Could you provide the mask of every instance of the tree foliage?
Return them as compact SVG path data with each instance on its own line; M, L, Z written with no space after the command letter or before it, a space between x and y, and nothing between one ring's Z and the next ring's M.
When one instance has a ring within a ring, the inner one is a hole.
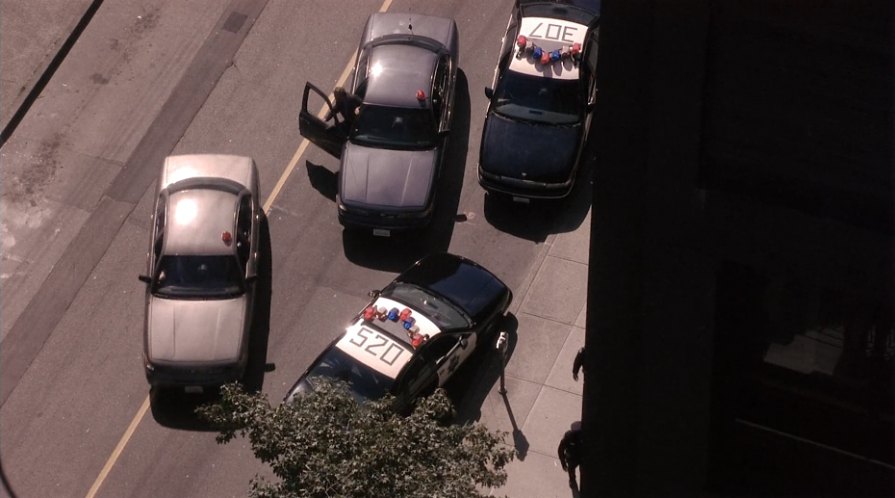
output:
M198 408L199 415L220 431L217 437L218 443L226 443L238 436L247 437L256 457L271 467L280 482L272 483L258 476L252 480L250 496L261 498L278 497L480 497L482 490L504 484L506 480L505 466L513 458L513 450L502 444L504 434L491 432L479 424L455 425L448 423L454 409L442 390L420 401L408 416L397 415L392 409L389 399L358 403L343 383L320 382L315 385L315 392L298 397L292 402L272 407L265 394L247 394L237 383L222 387L220 402Z

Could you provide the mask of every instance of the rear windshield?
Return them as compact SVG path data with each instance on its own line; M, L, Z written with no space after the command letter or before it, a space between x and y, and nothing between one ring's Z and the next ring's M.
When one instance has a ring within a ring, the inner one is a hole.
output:
M387 296L423 313L427 317L431 319L441 330L451 330L469 327L470 323L464 315L451 303L415 285L407 283L398 283L388 289Z
M373 105L364 105L357 116L351 136L353 142L373 147L385 147L405 149L423 149L435 147L437 134L433 115L431 109L419 109Z
M243 293L243 280L238 262L234 256L230 255L204 256L162 256L153 289L153 294L165 297L194 298L222 298L231 297Z

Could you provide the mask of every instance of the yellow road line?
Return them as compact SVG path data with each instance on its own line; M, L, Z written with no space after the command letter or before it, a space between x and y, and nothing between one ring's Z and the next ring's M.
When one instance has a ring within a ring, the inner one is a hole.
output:
M85 498L94 498L126 446L148 410L150 405L150 400L148 395L132 420L88 492ZM307 148L309 143L307 139L303 139L274 188L263 207L264 211L268 212L297 164ZM356 53L350 59L337 81L335 86L343 86L352 69ZM385 0L377 12L386 12L393 0ZM325 115L325 107L316 114L319 119Z
M148 395L144 400L136 415L130 423L127 429L113 451L99 475L88 492L85 498L93 498L96 494L106 477L109 473L122 452L127 443L131 437L150 406L150 400Z
M309 145L309 141L303 138L289 163L274 187L268 199L263 205L263 209L265 213L269 211L274 201L278 196L280 192ZM356 57L356 52L349 60L342 73L334 86L343 86L352 69L354 61ZM386 12L392 3L392 0L385 0L377 12ZM317 113L317 117L321 119L325 116L326 108L324 107Z

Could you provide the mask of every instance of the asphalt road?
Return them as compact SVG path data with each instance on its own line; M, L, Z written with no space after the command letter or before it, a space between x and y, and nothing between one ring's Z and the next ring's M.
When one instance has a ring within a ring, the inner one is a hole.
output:
M512 1L450 0L432 1L378 0L193 0L105 2L2 150L3 230L0 414L0 462L15 494L21 497L86 496L245 496L252 476L264 470L241 440L222 447L189 413L201 397L150 397L141 364L144 288L136 277L144 268L154 182L163 157L172 153L215 152L254 156L260 169L271 270L255 331L251 380L277 402L296 377L367 300L367 291L384 286L395 274L427 252L448 250L480 262L514 288L526 281L548 235L576 229L586 216L590 200L583 188L559 205L510 206L490 200L477 184L475 171L486 102L482 89L491 82L496 55ZM306 80L329 90L346 74L367 16L384 7L389 11L451 16L459 23L461 55L456 113L434 227L423 235L384 240L345 235L337 222L333 194L337 161L313 146L304 145L296 127L300 93Z

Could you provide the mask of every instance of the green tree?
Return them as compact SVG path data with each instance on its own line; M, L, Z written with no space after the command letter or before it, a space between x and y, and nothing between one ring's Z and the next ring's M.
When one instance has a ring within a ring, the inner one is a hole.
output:
M397 415L391 408L389 399L358 403L343 383L318 382L315 386L315 392L298 397L292 402L272 407L265 394L247 394L237 383L222 387L220 402L198 408L198 414L221 432L216 438L219 443L226 443L238 436L247 437L256 457L271 467L280 482L272 483L258 476L252 480L250 496L262 498L285 497L485 497L480 491L505 484L506 478L505 465L513 459L513 450L503 444L504 433L492 433L480 424L449 424L453 411L452 404L442 390L420 401L408 416Z

